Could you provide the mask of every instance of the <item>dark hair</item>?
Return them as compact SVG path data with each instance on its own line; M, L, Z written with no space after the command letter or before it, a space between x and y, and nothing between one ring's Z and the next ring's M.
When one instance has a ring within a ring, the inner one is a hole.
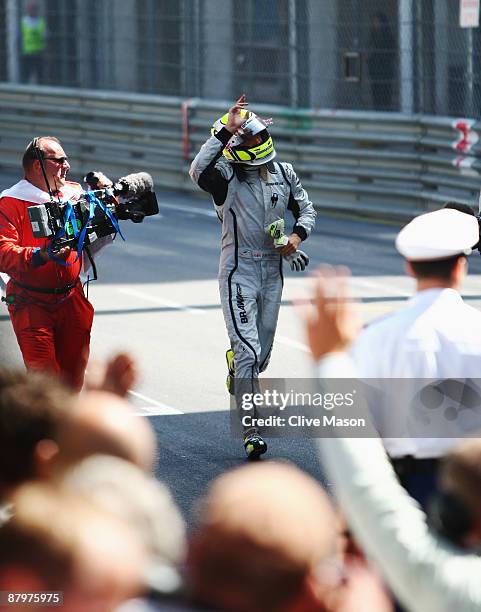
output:
M468 205L462 203L458 203L453 201L449 201L442 207L445 209L451 209L456 210L463 213L468 214L472 216L476 216L475 213L472 208Z
M55 379L39 373L8 370L0 367L0 484L10 486L19 484L33 476L33 453L38 442L43 439L55 439L60 420L66 415L73 401L73 395Z
M480 225L480 240L475 244L472 247L473 250L476 249L481 252L481 232L480 217L476 215L475 211L473 210L471 206L464 204L451 201L445 204L443 208L456 210L463 213L476 217L478 221L478 225Z
M7 570L9 566L16 565L34 572L37 578L41 579L47 588L54 590L61 589L70 581L75 567L74 546L79 543L73 532L78 526L78 517L72 511L72 503L65 500L68 494L48 484L35 484L29 483L18 489L13 497L14 509L13 516L0 527L0 574Z
M42 141L47 140L55 142L60 144L60 140L55 137L51 136L41 136L33 139L27 146L23 155L22 160L22 165L25 172L31 169L34 161L38 159L38 153L40 153L41 157L44 158L42 147L41 148Z
M475 527L481 515L481 446L479 437L465 440L449 452L442 462L439 472L439 488L442 493L436 509L437 527L450 539L458 542Z
M455 544L462 547L465 536L474 528L476 521L476 517L473 512L461 498L453 492L441 489L432 499L429 505L428 512L428 523L432 527L441 535Z
M421 279L432 278L436 278L445 280L449 280L451 277L454 269L459 259L466 256L462 254L457 254L457 255L447 258L425 261L409 261L409 262L416 277Z

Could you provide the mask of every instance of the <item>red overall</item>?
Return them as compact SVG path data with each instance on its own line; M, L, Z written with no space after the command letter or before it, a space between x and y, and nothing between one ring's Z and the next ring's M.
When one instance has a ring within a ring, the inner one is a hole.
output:
M34 238L27 210L34 203L11 197L2 197L0 201L0 271L8 274L11 278L7 285L6 296L13 302L9 304L9 312L26 368L50 372L60 376L76 390L81 390L89 354L90 334L94 313L93 308L84 295L79 276L81 268L81 259L75 262L76 253L72 252L67 261L72 266L64 266L51 261L37 267L31 262L35 247L44 247L45 239ZM22 287L15 283L43 289L61 289L74 284L67 292L57 294L37 292ZM68 183L70 189L77 184Z

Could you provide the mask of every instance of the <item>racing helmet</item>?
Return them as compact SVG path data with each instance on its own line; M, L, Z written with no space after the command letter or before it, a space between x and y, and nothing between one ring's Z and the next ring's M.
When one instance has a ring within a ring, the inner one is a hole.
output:
M245 117L245 121L241 126L235 135L234 134L223 150L224 157L229 161L235 163L241 163L251 165L261 165L266 163L273 159L276 155L272 139L265 124L254 112L241 109L241 117ZM228 123L228 112L214 123L211 130L211 134L215 136Z

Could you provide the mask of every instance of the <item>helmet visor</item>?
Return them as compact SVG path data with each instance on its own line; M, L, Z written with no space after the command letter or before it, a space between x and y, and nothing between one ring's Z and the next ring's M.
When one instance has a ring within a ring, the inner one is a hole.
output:
M261 144L264 139L262 133L253 134L249 133L245 133L240 136L241 144L240 146L249 148L254 147Z
M246 121L242 124L240 132L249 135L254 135L265 130L266 126L255 114L251 113Z

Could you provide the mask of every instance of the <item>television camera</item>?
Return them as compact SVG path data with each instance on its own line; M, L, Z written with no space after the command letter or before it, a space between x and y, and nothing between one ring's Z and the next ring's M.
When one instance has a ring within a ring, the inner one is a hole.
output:
M117 221L129 219L135 223L141 223L145 217L157 214L159 210L151 176L144 172L131 174L121 178L115 184L107 180L110 185L101 189L97 188L101 180L106 178L100 173L90 171L84 179L92 190L84 191L78 199L65 202L56 200L52 197L48 203L28 207L28 212L34 237L50 239L49 250L53 253L67 246L80 253L84 246L91 244L99 238L118 233L123 237Z

